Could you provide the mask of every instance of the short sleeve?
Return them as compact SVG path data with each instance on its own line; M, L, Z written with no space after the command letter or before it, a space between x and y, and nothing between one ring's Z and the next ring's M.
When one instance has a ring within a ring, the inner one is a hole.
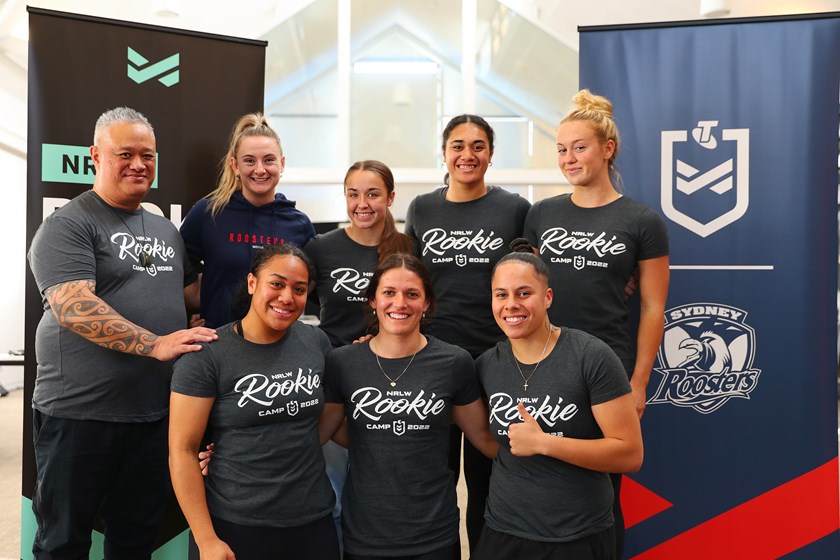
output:
M476 371L475 363L469 353L462 349L458 348L458 352L454 361L454 377L458 382L453 395L452 403L457 406L466 405L470 404L481 397L481 392Z
M33 239L29 253L29 263L40 292L43 293L46 289L61 283L77 280L96 280L95 232L73 220L60 216L50 216L40 226Z
M539 202L530 208L525 219L523 231L523 235L528 241L532 247L539 247L539 241L537 231L537 225L539 221L538 215L542 206Z
M532 205L528 200L517 194L518 202L516 216L516 224L519 235L523 234L526 221Z
M320 255L319 238L320 237L316 236L311 239L304 245L303 249L305 253L310 260L312 264L316 269L316 276L317 274L318 262Z
M591 405L597 405L607 402L630 392L631 390L625 369L616 354L604 342L592 336L585 346L582 358L582 372L586 385L589 389Z
M329 339L328 335L324 331L319 328L310 325L306 325L314 331L317 338L317 342L320 350L325 360L332 351L332 346Z
M645 208L640 223L640 241L639 260L646 260L661 257L669 254L669 243L667 226L659 215L650 208Z
M342 393L340 384L341 378L341 358L337 355L343 349L339 348L330 352L327 357L325 369L324 390L325 402L332 403L344 403L344 399Z
M416 218L416 208L417 198L414 198L409 204L406 214L404 232L412 241L415 246L415 253L417 252L416 249L419 245L419 240L418 240L415 228Z
M174 362L171 386L171 392L202 398L218 396L218 371L213 359L212 350L208 344L202 343L202 351L185 353Z

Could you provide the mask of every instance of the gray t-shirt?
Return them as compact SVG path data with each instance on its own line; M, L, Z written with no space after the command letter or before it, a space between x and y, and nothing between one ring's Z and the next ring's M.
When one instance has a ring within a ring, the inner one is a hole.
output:
M507 430L510 424L522 421L516 407L520 401L537 420L544 431L558 436L582 439L595 439L604 437L591 411L592 406L612 400L630 392L628 380L617 357L602 341L581 331L563 328L557 344L531 377L534 364L519 364L528 383L527 392L523 387L523 378L515 364L509 341L504 341L482 355L476 362L479 378L488 398L491 431L500 444L499 454L494 461L485 516L487 526L494 530L531 540L553 542L577 540L613 526L612 510L613 492L608 474L583 468L543 455L516 457L511 454Z
M320 328L326 332L333 347L344 346L366 334L370 320L369 309L365 295L371 277L378 261L378 247L362 246L349 238L345 230L341 228L317 236L309 241L304 249L316 269L316 290L320 306Z
M95 280L95 293L126 319L158 335L165 335L188 326L182 288L195 279L194 273L185 275L185 267L190 271L180 234L171 222L144 210L128 211L110 207L94 191L86 191L47 217L36 232L28 255L29 263L40 292L58 284L78 280ZM141 422L158 420L168 413L171 364L103 348L60 326L45 298L44 311L36 333L37 374L32 407L45 414L63 418L123 422ZM151 267L143 267L139 253L144 250L151 256Z
M211 344L204 344L201 351L184 355L175 362L171 391L191 396L215 398L209 421L216 447L210 474L205 480L208 509L213 515L233 523L250 526L296 527L324 517L332 511L334 495L326 474L317 428L324 401L322 383L325 359L330 347L326 334L314 327L296 321L279 342L263 345L249 342L233 331L231 323L218 329L219 339Z
M635 357L635 348L631 341L627 325L628 313L627 300L624 290L630 276L640 261L667 255L669 250L667 228L661 217L648 207L626 196L598 208L584 208L576 206L567 194L542 200L534 204L525 221L525 236L547 264L554 297L549 313L552 322L571 326L594 335L608 344L631 372Z
M407 212L405 233L413 239L419 255L431 274L438 307L426 330L435 337L466 349L474 358L504 338L493 317L491 307L491 272L496 262L507 253L509 243L521 235L530 204L525 198L491 185L484 197L466 202L448 202L445 197L448 186L417 197L410 204Z
M470 404L480 397L473 359L464 350L429 336L427 345L418 352L409 367L410 357L395 359L380 358L381 366L391 379L399 378L393 388L380 370L368 342L334 349L327 361L326 402L344 403L349 426L350 454L349 472L343 495L344 549L353 554L379 556L407 556L421 554L455 543L458 539L459 519L453 474L448 465L449 431L453 406Z

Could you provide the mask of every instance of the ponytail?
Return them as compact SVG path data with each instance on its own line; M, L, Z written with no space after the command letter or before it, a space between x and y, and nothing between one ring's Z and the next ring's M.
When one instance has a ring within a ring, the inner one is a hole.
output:
M413 253L413 244L410 238L396 229L395 220L390 209L386 209L383 232L378 247L378 256L380 260L389 255L396 253ZM395 182L391 170L383 162L375 160L356 161L347 171L344 181L345 187L351 174L357 171L369 171L378 175L382 180L388 196L394 192Z

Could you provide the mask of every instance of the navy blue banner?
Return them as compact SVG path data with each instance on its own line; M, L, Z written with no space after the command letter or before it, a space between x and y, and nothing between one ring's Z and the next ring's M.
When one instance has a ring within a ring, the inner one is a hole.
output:
M612 99L623 142L618 164L628 194L660 212L669 226L672 271L664 337L648 389L648 405L643 420L646 454L644 468L628 482L623 498L628 518L628 558L840 558L837 449L837 290L838 94L840 90L840 13L811 18L773 18L627 27L581 28L580 42L580 85Z

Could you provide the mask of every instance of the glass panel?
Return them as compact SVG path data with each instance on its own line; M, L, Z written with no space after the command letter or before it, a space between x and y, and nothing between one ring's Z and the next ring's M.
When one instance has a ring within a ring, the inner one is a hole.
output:
M347 162L340 160L342 148L348 147L351 160L380 159L393 168L399 180L393 211L399 221L413 196L439 186L444 174L440 145L442 129L451 117L463 113L461 2L446 0L316 0L262 37L268 41L266 61L266 114L281 136L290 172L280 188L317 222L333 222L346 220L340 184ZM488 173L488 182L501 185L534 200L569 190L556 165L555 127L577 88L578 52L495 0L477 0L475 112L488 120L496 132L494 165ZM351 2L350 93L350 116L349 138L338 137L339 79L337 68L338 2ZM431 73L410 71L404 62L395 73L356 73L351 69L356 61L423 61L435 65Z
M367 0L353 2L351 19L352 33L352 61L422 61L436 64L437 71L431 74L415 73L404 64L401 71L394 73L366 74L354 73L351 78L351 94L350 151L352 159L380 159L392 167L424 168L435 167L438 162L439 119L442 112L443 90L451 91L450 82L457 82L456 92L460 95L460 75L451 69L460 67L460 45L461 19L460 2L434 2L414 0Z
M296 167L334 167L338 165L337 88L337 0L317 0L267 33L263 38L268 41L266 56L266 84L265 101L267 118L281 138L288 165Z
M510 138L500 138L501 144L513 151L504 155L504 166L516 168L555 168L555 129L571 98L578 88L578 53L518 15L496 0L478 0L478 50L477 71L479 92L478 107L487 107L485 115L492 115L525 117L525 121L512 121L502 129L510 132ZM502 109L500 113L493 113L491 109L494 105Z

